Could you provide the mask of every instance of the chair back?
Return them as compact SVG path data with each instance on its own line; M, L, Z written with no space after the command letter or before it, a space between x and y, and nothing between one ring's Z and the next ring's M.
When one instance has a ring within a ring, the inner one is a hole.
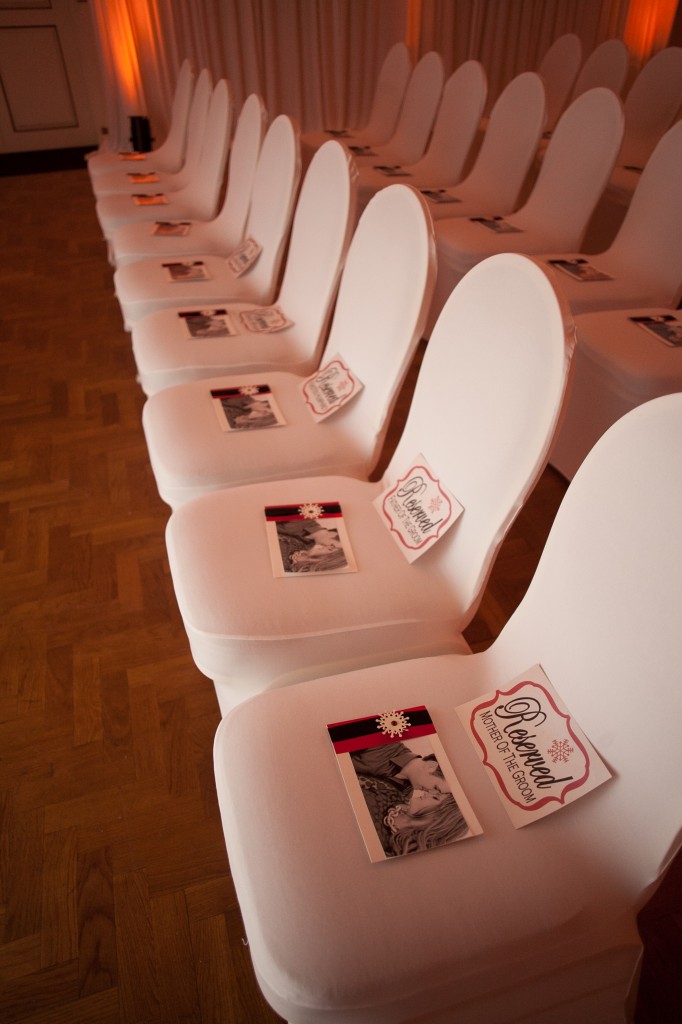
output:
M232 130L233 101L231 89L226 79L221 79L216 85L211 96L209 105L200 157L190 180L184 188L174 193L172 199L181 205L191 203L193 219L207 221L215 217L223 186Z
M211 73L208 68L203 68L197 79L188 118L184 161L181 168L174 176L173 182L174 190L178 191L184 188L189 184L199 168L209 109L214 87Z
M377 145L383 145L388 141L394 132L412 68L412 62L409 50L405 43L401 41L392 46L385 56L376 84L369 116L361 134Z
M682 718L682 631L679 626L682 603L682 445L682 393L652 399L623 416L598 440L576 473L560 507L528 591L488 653L506 666L509 679L538 661L615 778L583 801L571 824L576 829L572 849L589 851L590 865L603 863L609 872L605 898L618 897L636 910L645 900L649 888L680 846L682 814L681 788L674 782L682 776L682 745L679 741L679 723Z
M244 233L244 238L253 238L261 247L260 256L247 272L250 293L258 297L259 304L267 305L273 301L277 293L284 256L288 241L301 172L300 135L298 125L288 115L278 115L269 126L260 149L253 185L250 208Z
M422 334L435 283L436 263L433 225L425 200L413 186L393 184L377 192L370 200L358 222L345 263L332 324L322 361L338 354L364 386L357 396L335 415L336 423L353 442L356 451L366 453L366 463L371 471L379 458L395 401Z
M190 109L195 86L195 75L190 61L185 59L180 68L176 83L170 118L168 132L163 142L153 153L153 158L159 169L167 173L177 173L183 165L187 140Z
M608 251L607 262L635 279L650 282L654 290L656 304L676 309L682 295L682 121L678 121L661 139L645 166L616 237Z
M278 301L283 310L296 326L297 362L317 364L327 331L340 276L356 220L357 174L355 163L348 150L337 140L328 140L315 152L302 183L293 218L287 256Z
M481 195L482 209L487 209L492 202L497 213L504 214L516 208L522 188L538 148L546 118L546 99L543 81L536 72L524 72L512 79L501 93L491 110L479 152L472 170L463 183L467 196Z
M625 99L625 130L622 148L618 160L620 166L644 167L657 142L674 121L682 103L682 47L674 46L660 51L647 62L636 77Z
M578 74L582 59L582 44L578 35L567 33L556 39L545 53L536 70L544 81L547 98L547 131L552 131L566 105Z
M432 129L443 89L444 77L444 68L441 56L434 51L430 51L421 58L411 73L394 133L382 149L382 158L403 165L411 165L421 158L425 151Z
M267 114L263 100L258 94L252 93L245 100L238 118L229 154L227 185L223 205L213 224L215 230L214 237L219 236L225 251L230 251L242 241L250 206L254 176L267 122Z
M501 252L482 261L470 270L454 288L433 329L420 371L404 431L383 478L387 487L404 475L419 454L465 509L457 521L420 560L433 571L435 561L452 586L453 606L461 610L461 621L470 621L481 598L494 558L512 523L545 466L564 397L576 333L567 302L555 288L545 268L527 256Z
M614 91L617 95L621 95L624 87L629 67L629 52L625 43L621 39L613 38L603 42L594 49L583 65L576 79L571 96L571 101L592 88L603 86Z
M535 185L528 200L514 217L514 224L524 230L534 231L551 240L551 246L556 252L579 249L590 217L610 177L622 140L624 118L621 100L611 90L601 87L588 91L574 101L562 115L549 141Z
M474 59L464 62L454 71L445 84L427 150L423 157L411 166L412 173L418 175L418 181L428 182L430 186L453 185L462 178L470 151L479 128L487 96L487 76L482 64Z

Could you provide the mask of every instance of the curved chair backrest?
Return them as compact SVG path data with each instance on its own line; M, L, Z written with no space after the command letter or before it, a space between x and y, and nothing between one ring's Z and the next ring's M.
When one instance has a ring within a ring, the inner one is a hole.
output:
M487 96L487 76L482 64L474 59L464 62L454 71L445 84L427 150L423 157L410 167L412 172L418 174L420 180L435 186L454 184L461 179L474 140L478 131Z
M485 202L494 201L500 214L515 210L521 190L538 148L546 118L546 99L543 81L537 73L528 71L516 76L503 90L491 110L479 152L472 170L465 180L467 193L479 194Z
M337 421L347 435L353 438L359 450L367 453L369 465L374 465L379 457L396 396L422 334L435 283L436 263L433 224L425 201L417 190L404 184L393 184L381 190L372 197L359 220L346 260L325 355L329 359L339 354L365 387L350 404L336 414Z
M297 124L288 115L278 115L269 126L262 144L255 173L249 213L244 234L248 238L253 238L262 248L257 260L248 272L254 295L259 295L259 302L265 305L273 300L277 290L282 263L288 240L301 172L300 135Z
M176 84L172 106L168 132L164 141L154 152L154 159L160 170L169 173L177 173L181 168L184 161L187 141L190 109L195 86L195 76L190 61L185 59L181 65Z
M611 175L622 140L624 120L622 102L611 90L601 87L588 91L574 101L562 115L550 140L533 190L527 202L515 216L514 223L522 229L537 230L552 238L555 251L568 251L579 248L590 217Z
M682 297L682 121L679 121L662 137L644 168L620 228L608 252L616 264L622 266L638 278L653 284L657 293L657 304L675 308Z
M293 219L286 263L278 299L288 316L296 325L297 337L302 348L307 345L308 349L299 353L300 359L318 357L324 341L340 276L356 219L357 175L355 164L348 150L339 141L329 140L315 152L302 183Z
M505 253L486 258L460 280L444 307L429 339L405 428L383 479L388 487L403 475L420 453L465 509L457 522L422 559L437 559L453 590L453 607L462 608L462 618L468 622L480 599L496 553L508 529L545 466L564 397L574 341L574 325L565 299L557 292L544 268L527 256Z
M625 43L621 39L613 38L603 42L594 49L583 65L576 79L571 96L572 100L592 88L603 86L609 88L617 94L621 96L625 83L629 66L629 52Z
M216 85L211 96L206 121L201 155L193 175L185 187L174 193L173 198L180 204L191 201L194 219L209 220L215 216L223 185L231 135L233 106L231 89L226 79L221 79Z
M174 187L177 192L189 185L200 165L209 108L214 89L212 76L209 68L204 68L200 73L196 82L188 119L185 157L182 167L174 177Z
M552 131L566 105L578 74L582 58L582 44L578 36L568 32L556 39L547 50L537 67L537 71L543 79L547 96L547 130Z
M362 130L362 134L377 145L382 145L388 141L394 132L412 68L412 62L409 50L405 43L401 41L392 46L384 59L376 84L368 120Z
M258 94L252 93L245 100L238 118L229 154L227 185L223 205L214 223L216 230L220 232L226 252L235 247L242 241L251 201L251 195L258 158L266 129L267 117L264 101Z
M578 831L571 848L588 850L593 863L613 864L614 841L628 851L623 869L608 877L612 894L638 909L646 899L646 892L680 845L680 789L661 785L661 779L679 778L682 773L682 746L679 741L682 695L679 678L682 650L679 610L682 605L682 546L679 541L682 510L682 393L652 399L623 416L599 439L577 471L556 516L529 590L489 651L513 674L539 662L573 715L617 778L609 800L586 801L572 823Z
M617 162L622 166L644 167L657 142L674 121L682 103L682 47L669 47L660 51L646 63L635 79L625 99L625 130L622 149Z
M411 73L395 130L382 153L388 159L402 165L414 164L424 154L431 132L442 93L444 80L444 68L441 56L434 51L430 51L421 58Z

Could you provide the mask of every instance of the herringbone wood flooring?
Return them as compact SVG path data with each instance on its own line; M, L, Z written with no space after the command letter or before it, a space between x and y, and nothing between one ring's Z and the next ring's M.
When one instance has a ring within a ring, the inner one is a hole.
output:
M129 337L122 328L85 169L2 179L0 234L2 239L0 509L2 675L0 691L0 1019L7 1024L258 1024L280 1020L263 1002L253 978L223 841L212 774L212 740L220 716L212 686L193 666L174 599L163 542L168 510L157 496L140 425L143 397L136 383ZM566 483L549 469L505 544L480 611L467 634L474 648L488 645L525 591ZM674 893L655 906L653 937L662 941L673 910L682 908ZM654 972L652 1007L662 983ZM640 1015L643 1024L666 1018Z

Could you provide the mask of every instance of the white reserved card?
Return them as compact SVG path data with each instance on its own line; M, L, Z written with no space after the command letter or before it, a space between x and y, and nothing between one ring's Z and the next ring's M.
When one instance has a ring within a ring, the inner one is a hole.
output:
M311 415L317 421L321 421L342 407L362 389L363 385L338 354L302 383L300 387L302 396Z
M231 252L227 259L228 266L235 276L241 276L254 265L262 250L262 246L252 238L247 238Z
M280 331L292 325L292 323L278 306L259 307L239 312L238 316L242 326L248 331L254 333L272 333Z
M405 474L397 482L374 501L374 506L407 560L412 562L432 546L449 529L465 509L435 475L420 454Z
M497 793L514 827L519 828L547 815L576 800L609 779L611 775L538 664L514 680L506 687L457 707L457 713L472 743L479 753Z

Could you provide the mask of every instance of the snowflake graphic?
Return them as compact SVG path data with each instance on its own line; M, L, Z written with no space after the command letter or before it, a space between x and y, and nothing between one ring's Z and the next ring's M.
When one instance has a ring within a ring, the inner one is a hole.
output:
M442 498L439 496L435 496L429 503L428 508L430 513L434 514L440 510L442 503Z
M323 508L317 503L304 503L299 508L299 513L303 519L318 520L323 514Z
M409 718L400 711L393 711L384 713L376 719L378 729L385 735L396 736L400 737L405 730L409 728L410 724Z
M258 387L254 385L246 385L239 388L240 394L247 396L254 395L258 394Z
M550 756L553 763L562 762L568 762L570 755L574 750L574 748L570 746L567 740L558 740L556 738L548 749L548 753Z

